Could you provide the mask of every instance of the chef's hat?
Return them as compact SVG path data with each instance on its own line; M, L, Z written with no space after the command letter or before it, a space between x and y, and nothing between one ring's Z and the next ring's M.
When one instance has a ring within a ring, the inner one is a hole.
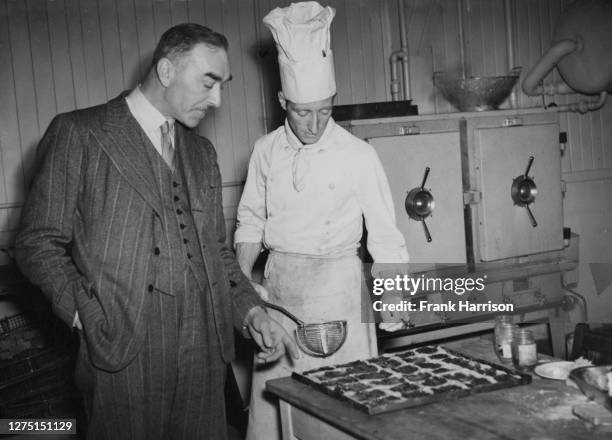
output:
M306 103L322 100L335 95L336 89L333 56L330 46L330 26L336 10L328 6L323 7L315 1L294 3L284 8L276 8L264 17L263 21L271 31L277 46L282 89L286 99L296 103Z

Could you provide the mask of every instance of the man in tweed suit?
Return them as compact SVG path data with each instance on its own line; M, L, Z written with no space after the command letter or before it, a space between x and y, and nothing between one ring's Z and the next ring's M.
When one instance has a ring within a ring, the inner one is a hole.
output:
M231 78L225 37L197 24L182 24L169 29L161 38L153 57L152 67L139 87L99 106L60 115L53 120L39 145L39 166L23 211L21 228L16 239L17 261L24 273L51 301L55 312L67 325L78 327L81 340L76 375L77 384L83 393L88 419L88 439L224 439L226 435L223 388L227 363L233 359L233 328L248 332L262 349L258 362L273 362L288 352L297 358L297 349L288 335L277 322L268 317L257 294L239 268L225 242L225 228L221 199L221 180L212 143L189 129L197 126L209 108L220 106L220 87Z

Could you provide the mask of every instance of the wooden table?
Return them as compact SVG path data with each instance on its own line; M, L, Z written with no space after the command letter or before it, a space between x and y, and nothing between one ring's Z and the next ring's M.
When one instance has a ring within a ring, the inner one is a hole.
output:
M371 416L288 377L269 381L266 388L280 398L283 440L347 440L351 439L374 440L444 440L459 439L482 440L486 439L555 440L595 440L612 439L612 432L590 431L581 420L572 415L572 406L587 403L587 399L579 390L566 386L563 381L543 379L534 374L532 384L479 394L442 403L438 403L389 413ZM444 345L474 357L492 361L494 356L491 342L473 339Z

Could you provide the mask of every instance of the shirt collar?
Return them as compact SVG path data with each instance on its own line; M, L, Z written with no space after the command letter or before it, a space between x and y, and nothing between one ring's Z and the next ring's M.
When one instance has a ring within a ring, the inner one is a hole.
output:
M294 149L302 149L302 148L313 151L322 150L329 146L329 142L327 142L330 138L336 124L332 117L329 118L327 125L322 136L316 143L312 144L303 144L297 137L293 132L288 122L288 120L286 117L284 125L286 137L289 145Z
M146 97L142 92L139 85L130 92L126 99L134 116L143 129L148 132L153 132L158 131L161 125L167 120L170 124L171 130L173 127L174 119L165 117Z

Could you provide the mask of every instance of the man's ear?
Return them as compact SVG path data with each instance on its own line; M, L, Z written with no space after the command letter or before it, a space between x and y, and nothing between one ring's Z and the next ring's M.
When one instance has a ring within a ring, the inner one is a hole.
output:
M279 91L278 94L278 99L281 106L283 110L287 111L287 101L282 91Z
M174 76L175 72L175 67L173 63L169 59L164 57L159 60L157 64L156 69L157 75L161 84L165 87L169 85Z

